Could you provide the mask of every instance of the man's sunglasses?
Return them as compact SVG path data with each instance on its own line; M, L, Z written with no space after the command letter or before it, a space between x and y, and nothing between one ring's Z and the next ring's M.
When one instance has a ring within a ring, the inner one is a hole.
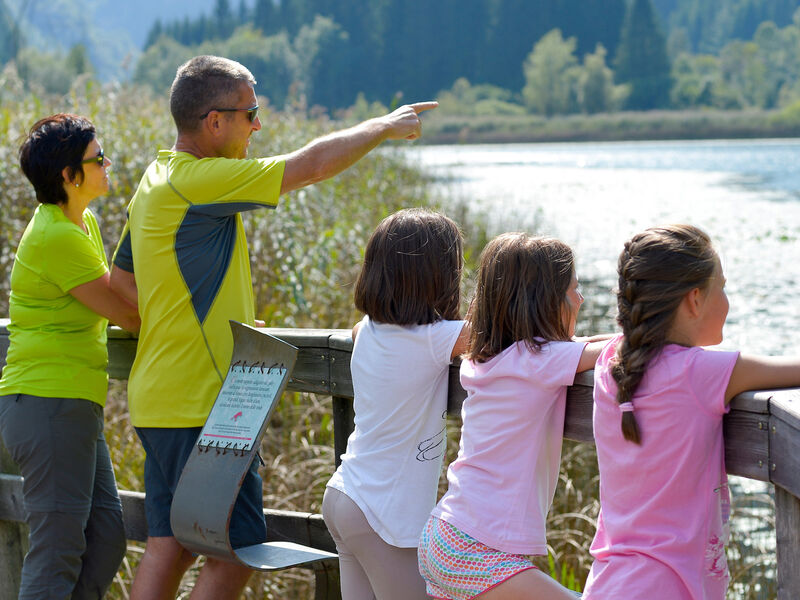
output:
M100 165L103 165L105 159L104 154L104 150L100 149L99 153L95 156L82 160L80 164L86 164L96 162Z
M201 120L205 119L210 113L214 111L221 112L246 112L248 118L251 123L255 121L259 107L257 104L253 107L249 108L215 108L211 109L201 116L200 119Z

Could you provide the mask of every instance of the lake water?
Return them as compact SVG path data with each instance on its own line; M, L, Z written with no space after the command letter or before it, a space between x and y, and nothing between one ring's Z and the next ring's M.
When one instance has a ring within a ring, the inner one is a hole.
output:
M796 331L800 322L800 141L773 140L721 141L419 146L407 151L413 161L436 178L436 190L448 201L467 202L473 218L488 222L491 235L512 229L556 236L569 244L575 252L586 299L578 333L614 330L616 262L624 241L636 232L653 225L683 222L703 227L715 241L725 269L730 307L721 348L768 354L797 353ZM775 532L768 523L773 510L765 496L771 486L747 479L731 477L737 509L734 527L746 541L739 547L749 564L760 564L766 555L774 558ZM757 583L747 597L768 598L766 590ZM734 584L733 598L745 597L742 584ZM767 558L763 574L769 579L775 575Z
M731 308L724 332L723 347L772 354L794 351L796 330L800 317L800 141L773 140L743 141L721 141L417 146L407 151L412 160L437 178L437 190L447 198L467 201L475 217L488 221L492 233L520 229L556 236L569 244L576 252L579 278L586 281L587 310L601 313L600 326L612 327L616 261L625 239L647 226L683 221L702 227L713 237L723 260Z

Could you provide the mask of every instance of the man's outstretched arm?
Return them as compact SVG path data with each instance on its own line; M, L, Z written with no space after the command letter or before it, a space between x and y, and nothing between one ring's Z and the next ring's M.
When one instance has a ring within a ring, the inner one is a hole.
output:
M282 194L325 180L348 168L385 140L390 139L415 139L421 136L421 122L418 113L438 107L438 102L421 102L400 107L390 114L365 121L353 127L318 138L296 151L282 157L285 161L285 166L281 190Z

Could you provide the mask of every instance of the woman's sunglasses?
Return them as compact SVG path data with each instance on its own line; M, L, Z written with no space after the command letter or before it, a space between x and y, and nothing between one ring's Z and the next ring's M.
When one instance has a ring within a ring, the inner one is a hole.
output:
M221 112L246 112L248 118L251 123L255 121L259 107L257 104L253 107L249 108L215 108L211 109L201 116L199 120L205 119L210 113L214 111Z
M81 161L81 164L86 164L96 162L100 165L104 164L105 157L104 156L104 151L105 150L101 149L96 156L85 159Z

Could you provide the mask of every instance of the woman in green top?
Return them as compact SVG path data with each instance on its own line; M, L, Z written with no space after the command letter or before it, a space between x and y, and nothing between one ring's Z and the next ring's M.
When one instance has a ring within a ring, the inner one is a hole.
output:
M60 113L36 122L19 150L21 169L33 185L39 204L20 241L11 274L9 347L0 382L0 436L22 472L25 515L30 529L29 550L24 560L19 598L100 599L108 588L127 549L120 502L103 430L103 412L107 391L106 328L109 320L131 331L137 331L140 323L137 308L111 290L106 257L97 222L87 207L93 199L108 192L107 168L110 164L97 139L94 126L86 118Z

